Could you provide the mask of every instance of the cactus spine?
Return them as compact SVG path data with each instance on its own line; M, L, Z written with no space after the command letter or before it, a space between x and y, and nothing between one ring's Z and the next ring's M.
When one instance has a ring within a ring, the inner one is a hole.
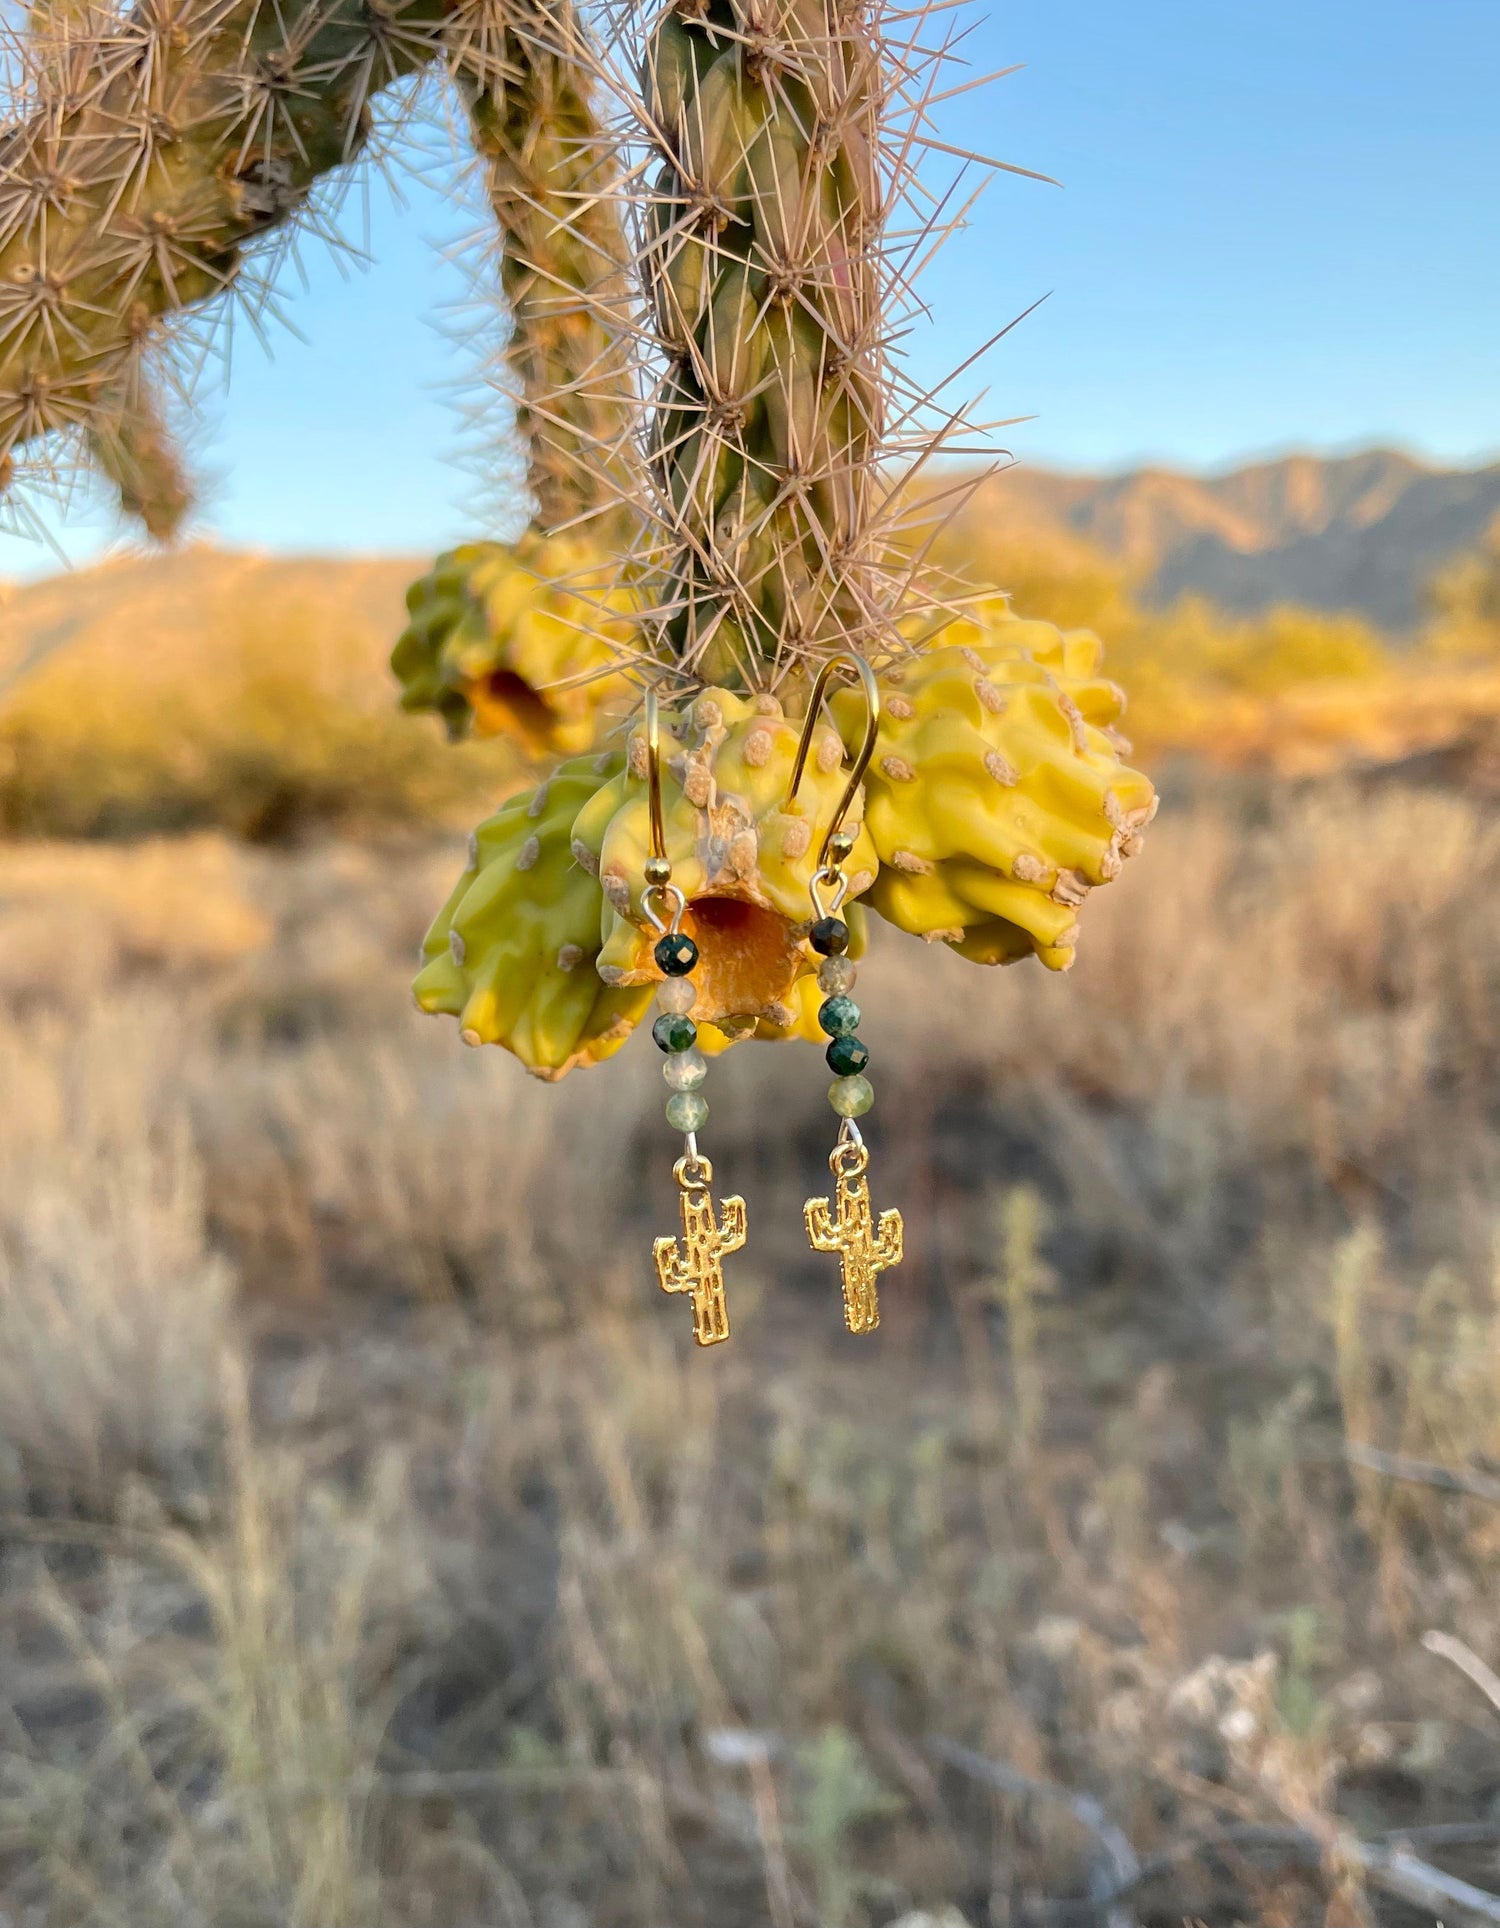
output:
M881 50L867 7L844 0L684 0L661 10L648 32L643 65L643 117L657 160L643 217L642 270L654 331L665 361L648 434L664 582L662 625L667 651L697 680L765 690L834 647L871 646L884 624L872 587L869 523L874 459L882 436L881 189L874 158Z

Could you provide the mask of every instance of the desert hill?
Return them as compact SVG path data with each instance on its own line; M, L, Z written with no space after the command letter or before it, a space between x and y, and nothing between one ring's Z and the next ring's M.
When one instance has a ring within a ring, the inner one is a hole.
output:
M999 533L1012 553L1030 535L1091 550L1130 572L1143 602L1162 607L1184 593L1197 593L1233 613L1249 614L1280 604L1354 612L1395 634L1417 626L1425 582L1450 557L1477 548L1500 513L1500 464L1468 471L1434 469L1398 452L1373 450L1346 457L1293 456L1205 476L1152 468L1108 477L1073 475L1016 465L982 485L948 544L949 554L962 554L968 529L979 552ZM398 557L286 557L192 545L168 555L124 554L96 567L0 588L0 679L6 680L30 650L95 642L157 654L187 629L204 639L266 593L336 616L344 629L392 639L402 623L401 592L424 561Z
M1231 612L1250 613L1281 603L1356 612L1391 632L1411 630L1420 618L1422 587L1437 567L1458 552L1474 549L1500 512L1500 463L1468 472L1432 469L1401 453L1373 450L1337 459L1297 455L1202 477L1154 468L1113 476L1066 475L1017 465L986 484L967 513L977 526L1062 532L1081 539L1131 570L1146 601L1162 606L1185 592L1200 593Z
M382 653L371 641L394 640L404 619L403 590L425 563L413 557L302 557L223 549L195 542L172 552L123 553L91 567L0 587L0 694L56 656L114 666L127 662L146 684L169 678L192 666L196 674L212 659L216 647L239 647L249 621L269 611L293 611L312 641L358 638L359 647L344 651L357 678L362 664L372 687L390 690Z

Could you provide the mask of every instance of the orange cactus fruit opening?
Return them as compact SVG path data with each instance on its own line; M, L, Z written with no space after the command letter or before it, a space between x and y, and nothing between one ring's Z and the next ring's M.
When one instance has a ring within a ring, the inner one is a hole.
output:
M777 697L713 688L662 719L662 797L666 854L685 901L680 925L699 945L694 1018L740 1036L762 1023L778 1032L796 1027L802 1014L797 985L817 964L803 940L816 913L810 889L826 836L847 781L843 744L832 724L817 725L797 797L787 800L801 725L786 716ZM644 732L639 728L630 739L626 769L584 807L574 827L574 854L598 876L606 904L598 971L607 984L623 986L654 982L660 975L652 955L658 934L642 909L645 863L651 849ZM877 854L861 823L862 799L856 796L846 826L857 838L845 867L853 899L876 878Z

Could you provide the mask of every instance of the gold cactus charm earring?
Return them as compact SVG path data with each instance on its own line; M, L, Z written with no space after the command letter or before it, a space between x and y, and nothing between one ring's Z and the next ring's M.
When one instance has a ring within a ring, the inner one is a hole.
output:
M829 1162L834 1181L834 1196L808 1199L803 1210L811 1248L840 1256L845 1322L851 1334L871 1332L879 1325L877 1275L902 1263L905 1227L899 1210L889 1208L874 1216L866 1174L870 1156L856 1121L873 1106L874 1090L865 1074L870 1052L856 1033L862 1015L851 995L857 968L848 955L849 927L839 915L850 886L844 866L856 840L843 826L875 748L879 719L879 690L869 663L851 653L826 662L815 683L787 795L787 807L794 801L824 696L835 673L852 674L862 682L867 704L866 732L844 792L825 835L810 890L815 915L807 937L812 950L819 955L818 984L825 995L817 1017L829 1040L825 1058L835 1077L827 1095L842 1122Z
M659 714L655 690L647 690L645 705L648 792L651 844L641 901L641 913L659 934L653 955L663 978L657 994L659 1013L652 1027L653 1039L665 1054L664 1077L673 1094L666 1103L666 1120L685 1135L685 1149L673 1168L680 1193L681 1236L660 1236L652 1248L657 1275L664 1292L691 1294L695 1342L702 1347L726 1340L730 1333L722 1260L746 1243L746 1205L742 1197L727 1197L718 1213L711 1194L712 1164L698 1149L696 1134L709 1117L700 1088L708 1072L691 1012L697 996L689 978L698 961L698 946L680 927L687 901L680 887L672 882L672 867L666 853L660 778Z

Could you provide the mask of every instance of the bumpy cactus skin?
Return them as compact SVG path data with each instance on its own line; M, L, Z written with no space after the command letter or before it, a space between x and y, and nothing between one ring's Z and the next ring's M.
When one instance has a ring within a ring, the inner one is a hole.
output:
M612 582L588 549L574 540L529 535L516 544L474 543L446 553L407 592L409 623L392 651L392 668L402 686L401 706L410 711L431 711L442 717L451 734L507 735L533 758L579 754L593 745L611 716L622 714L633 691L618 666L634 634L629 593Z
M874 453L882 428L878 276L874 264L882 202L873 157L878 48L857 8L838 8L829 0L710 0L710 4L663 8L649 35L643 70L646 128L660 158L646 212L642 269L659 343L669 363L651 423L649 450L663 532L667 649L704 681L771 689L808 661L873 631L866 537Z
M948 943L976 962L1005 964L1034 953L1049 969L1064 970L1074 962L1078 910L1091 889L1115 878L1155 811L1150 780L1121 760L1128 747L1113 729L1124 704L1120 691L1099 675L1100 644L1088 631L1063 632L1046 623L1007 620L1002 606L992 606L977 619L953 624L926 650L882 676L882 716L875 754L866 779L866 821L880 858L880 870L868 897L871 908L904 931ZM856 741L864 716L845 694L833 706L847 740Z
M622 764L619 755L569 760L539 789L510 800L475 832L469 865L424 939L425 965L412 988L422 1011L456 1016L467 1044L499 1043L542 1079L554 1082L576 1065L597 1063L621 1048L651 1000L649 988L605 985L595 970L605 905L598 879L575 862L571 844L576 814Z
M843 746L831 725L818 729L797 798L787 810L786 795L800 730L771 695L747 697L712 688L663 723L663 816L672 879L688 899L682 925L700 946L700 961L692 980L699 996L692 1015L734 1036L747 1035L762 1021L774 1031L794 1028L805 1014L794 987L816 964L802 941L813 915L809 886L818 862L821 838L844 787ZM640 911L650 837L644 734L630 738L628 766L583 807L573 830L577 861L599 877L607 904L598 969L607 982L624 985L654 982L660 976L651 954L657 934ZM861 831L846 867L855 897L874 880L875 848ZM859 831L857 809L847 827Z

